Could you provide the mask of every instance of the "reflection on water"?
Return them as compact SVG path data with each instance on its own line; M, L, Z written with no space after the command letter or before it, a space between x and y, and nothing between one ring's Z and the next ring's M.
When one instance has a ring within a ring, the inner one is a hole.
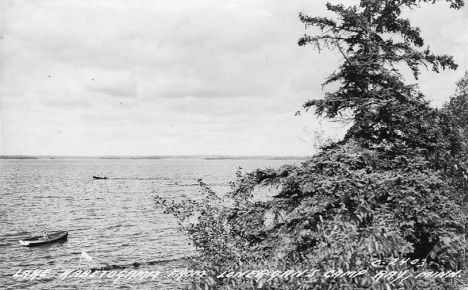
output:
M76 269L80 261L80 255L83 249L93 258L93 262L86 261L89 267L111 265L130 265L136 262L141 263L137 270L169 272L184 267L184 258L195 253L188 240L177 228L177 221L171 216L163 214L152 200L153 194L176 200L184 195L191 196L198 195L197 179L201 178L217 192L225 192L229 190L228 182L234 179L236 168L240 166L248 170L260 167L275 167L296 161L280 160L205 160L199 159L113 160L86 159L66 160L0 160L0 285L5 289L176 289L177 283L163 277L140 280L133 279L114 284L112 279L60 279L51 275L47 278L30 280L14 278L13 274L21 269L51 269L52 273L61 273L68 269ZM68 242L32 248L23 247L18 243L19 239L39 234L43 230L69 230ZM107 176L109 180L93 180L92 175Z

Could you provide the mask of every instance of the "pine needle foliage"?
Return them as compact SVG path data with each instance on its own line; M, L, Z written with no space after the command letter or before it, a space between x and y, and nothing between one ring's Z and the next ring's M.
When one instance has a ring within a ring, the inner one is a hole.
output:
M415 85L407 85L399 69L403 65L408 66L416 79L422 66L437 72L458 67L451 56L433 54L424 44L419 28L411 26L410 20L402 18L402 10L438 1L394 0L362 0L359 5L351 6L327 4L327 9L335 13L337 18L313 17L301 13L299 17L306 28L315 27L320 33L314 36L305 35L297 42L301 46L311 45L318 49L333 49L339 51L343 59L337 70L327 78L324 85L338 82L339 88L320 99L305 101L303 111L313 109L317 116L335 119L350 111L353 123L343 140L333 143L302 163L246 172L239 170L229 194L220 197L200 180L202 199L187 199L177 203L154 197L159 205L179 219L182 229L190 237L200 254L191 261L191 267L208 272L206 279L192 281L188 287L195 289L457 289L457 279L434 277L417 278L424 271L455 272L465 270L465 247L467 160L468 82L466 77L458 83L458 91L441 110L432 108ZM227 277L221 273L253 271L251 270L288 271L316 270L313 274L291 277L248 276ZM381 271L406 271L407 279L377 278ZM361 274L330 277L330 270ZM464 5L462 0L447 1L451 8L458 9ZM266 194L264 189L269 189L273 194Z

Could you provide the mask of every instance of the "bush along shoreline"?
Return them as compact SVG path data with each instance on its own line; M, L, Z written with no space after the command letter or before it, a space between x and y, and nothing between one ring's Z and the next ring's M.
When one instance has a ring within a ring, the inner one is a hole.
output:
M190 261L191 268L206 271L206 278L193 280L184 286L190 289L456 289L465 283L466 218L468 114L468 74L457 85L457 91L441 109L432 108L416 85L407 85L397 68L406 65L417 79L422 66L437 72L458 67L451 56L433 54L424 44L419 28L411 26L411 21L401 16L402 11L425 6L438 1L402 0L398 1L362 0L359 5L351 6L327 4L327 9L336 14L334 18L299 15L300 20L307 28L314 27L318 35L305 35L297 42L301 46L313 46L319 49L332 49L341 55L342 61L337 70L326 79L325 84L337 83L339 88L320 99L306 101L298 114L312 109L318 117L339 120L345 115L352 125L343 139L322 147L320 152L298 165L287 165L274 169L258 169L251 172L238 171L229 194L221 197L199 180L204 199L186 199L178 203L155 196L155 201L169 214L173 214L180 222L181 229L189 236L200 255ZM464 5L462 0L441 1L455 10ZM268 187L275 195L259 199L258 191Z

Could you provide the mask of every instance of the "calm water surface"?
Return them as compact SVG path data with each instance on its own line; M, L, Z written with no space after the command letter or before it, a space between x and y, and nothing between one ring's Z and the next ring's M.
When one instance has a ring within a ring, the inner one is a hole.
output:
M249 170L257 168L274 167L299 162L292 160L218 160L184 159L136 160L114 159L41 159L37 160L0 160L0 289L177 289L178 283L164 277L176 269L184 269L184 258L197 252L189 244L189 240L178 230L176 218L163 214L151 197L157 195L170 199L180 199L183 195L192 196L200 195L196 179L201 178L217 192L225 192L229 190L228 182L234 180L237 166ZM112 278L67 278L63 280L58 276L67 270L77 269L83 249L93 258L95 265L85 260L81 265L87 267L110 265L129 265L135 262L144 264L138 268L127 270L161 271L162 275L155 279L131 279L114 284ZM67 242L32 248L23 247L18 243L19 239L39 234L43 230L69 230L69 237ZM19 270L51 269L51 274L44 278L31 280L12 277ZM109 176L110 180L93 180L92 175Z

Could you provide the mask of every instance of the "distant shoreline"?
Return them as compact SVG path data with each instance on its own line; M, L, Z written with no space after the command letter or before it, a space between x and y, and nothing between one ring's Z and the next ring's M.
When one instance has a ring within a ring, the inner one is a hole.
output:
M39 156L17 155L0 155L0 159L112 159L121 159L144 160L150 160L173 159L193 159L214 160L212 161L221 160L303 160L307 158L307 156L234 156L212 155L192 155L182 156L184 155L176 156L54 156L50 155L46 156Z
M38 157L32 156L22 156L14 155L10 156L6 155L0 155L0 159L39 159Z

